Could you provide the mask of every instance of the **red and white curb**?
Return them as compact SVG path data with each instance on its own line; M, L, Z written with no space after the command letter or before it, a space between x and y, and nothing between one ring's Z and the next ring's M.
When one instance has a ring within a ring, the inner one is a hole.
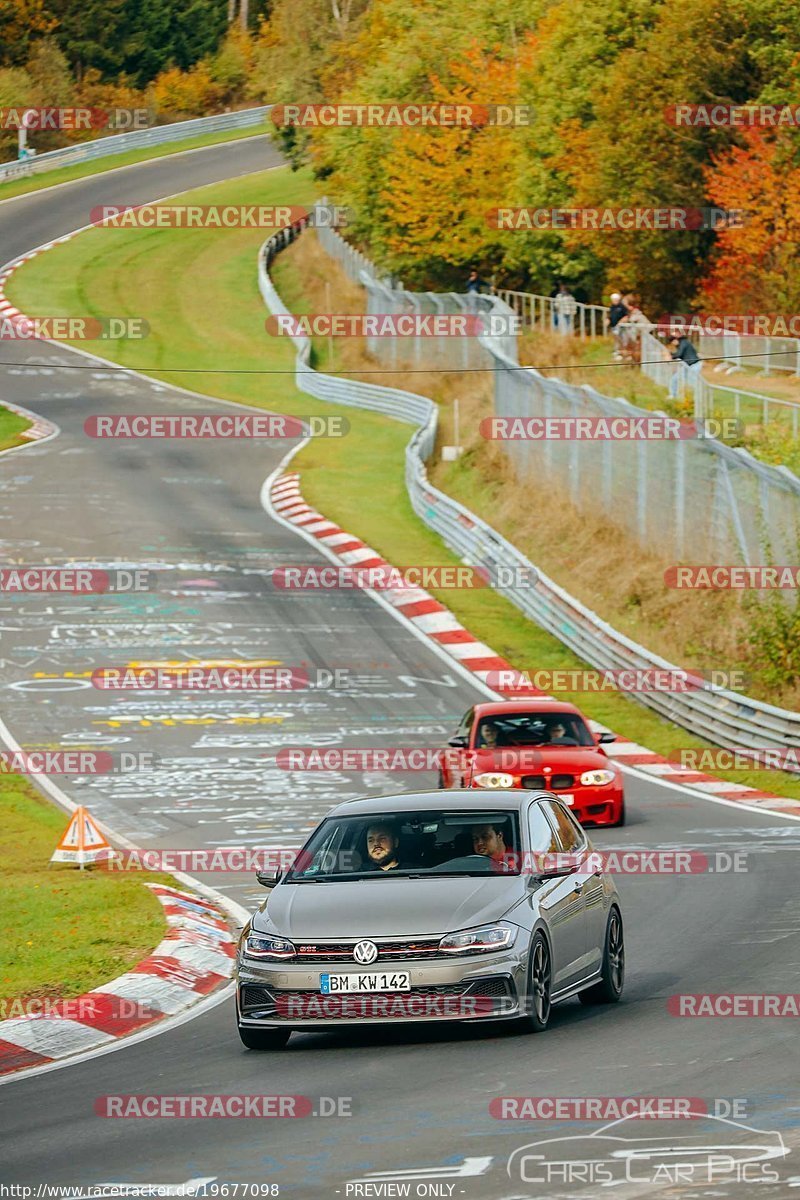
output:
M487 685L488 674L502 670L513 671L513 666L464 628L453 613L423 588L381 589L380 596L421 634ZM605 753L623 765L714 798L754 807L800 815L800 804L789 798L722 780L702 772L685 769L666 758L617 734L617 741L603 745ZM299 473L286 473L273 478L269 494L270 505L279 517L313 538L344 565L391 570L391 566L373 549L309 506L301 495ZM509 690L495 693L501 698L509 699L535 694L545 698L546 694L527 687L524 692ZM608 731L606 727L594 721L589 722L595 732Z
M67 235L55 241L47 243L7 264L0 273L0 325L4 326L8 321L13 328L20 327L31 319L10 303L5 294L5 287L9 278L17 268L27 261L60 242L68 241L72 235ZM4 400L3 407L30 420L30 426L19 435L27 441L36 441L53 436L58 429L51 423L29 411ZM29 335L23 337L26 342L33 340ZM0 340L5 340L5 333ZM10 446L9 450L18 449Z
M0 1075L46 1064L107 1045L192 1006L231 978L236 942L225 917L217 906L196 894L163 885L147 883L163 907L170 931L153 952L129 971L78 998L48 1006L47 1012L0 1020Z

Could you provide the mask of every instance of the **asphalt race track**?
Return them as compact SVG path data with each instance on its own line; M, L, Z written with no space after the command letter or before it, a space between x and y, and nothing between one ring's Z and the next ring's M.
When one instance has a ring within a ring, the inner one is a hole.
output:
M488 1108L497 1096L619 1097L637 1095L739 1101L747 1125L781 1134L793 1152L779 1168L782 1182L753 1189L745 1182L715 1186L713 1195L800 1195L800 1076L796 1028L790 1019L679 1019L668 1014L667 999L675 993L794 992L800 960L800 898L796 884L800 823L630 778L627 827L595 835L596 845L747 852L746 871L678 877L630 876L619 882L627 923L628 982L622 1005L593 1011L573 1001L556 1010L547 1033L529 1037L491 1029L398 1028L295 1036L284 1053L244 1051L235 1032L232 1000L139 1044L0 1087L1 1174L4 1184L184 1183L276 1184L287 1198L404 1194L378 1188L387 1181L410 1180L410 1194L496 1199L546 1194L505 1171L510 1154L533 1140L590 1133L592 1124L496 1120ZM22 404L57 424L61 436L0 460L0 551L21 562L123 561L156 572L156 591L125 596L3 598L0 602L3 720L24 747L88 746L155 753L161 762L153 771L59 780L66 793L139 846L181 848L252 845L294 846L337 799L435 784L432 776L289 774L266 761L282 744L439 745L479 692L384 609L359 592L294 595L275 589L264 574L275 565L313 561L314 551L290 530L271 521L259 502L261 486L288 448L237 443L235 451L212 441L97 442L85 437L82 423L91 412L211 411L214 406L125 373L57 370L76 357L69 350L7 342L0 355L28 365L0 368L0 398ZM0 263L84 224L91 206L151 198L274 166L279 160L266 139L256 138L148 163L0 205ZM96 690L83 673L111 664L186 659L235 658L350 671L346 686L250 696L114 694ZM94 1115L95 1099L108 1094L281 1093L342 1099L353 1115L288 1119L110 1119ZM233 874L202 877L251 909L264 895L248 877ZM601 1195L590 1183L573 1180L550 1195ZM705 1195L667 1181L657 1195ZM704 1134L722 1141L717 1123L700 1121ZM657 1194L633 1184L615 1195Z

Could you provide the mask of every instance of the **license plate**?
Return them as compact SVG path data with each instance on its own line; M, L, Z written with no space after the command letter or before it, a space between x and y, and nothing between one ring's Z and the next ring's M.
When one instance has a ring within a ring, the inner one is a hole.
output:
M559 799L569 806L574 804L574 793L556 793Z
M331 974L325 973L320 975L320 993L325 994L348 994L370 992L402 992L411 991L410 972L384 972L382 973L361 973Z

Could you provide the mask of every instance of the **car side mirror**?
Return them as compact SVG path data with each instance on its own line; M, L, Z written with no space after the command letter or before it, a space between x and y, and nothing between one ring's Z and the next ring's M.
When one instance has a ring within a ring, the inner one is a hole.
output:
M617 739L617 735L610 731L605 731L596 736L598 744L605 744L615 742Z
M468 736L456 734L448 740L448 745L457 748L467 748L468 744Z
M275 887L282 877L283 872L279 870L273 873L257 870L255 874L257 882L262 886L269 888Z
M536 875L535 878L539 881L565 877L573 874L576 869L575 865L564 864L552 865Z

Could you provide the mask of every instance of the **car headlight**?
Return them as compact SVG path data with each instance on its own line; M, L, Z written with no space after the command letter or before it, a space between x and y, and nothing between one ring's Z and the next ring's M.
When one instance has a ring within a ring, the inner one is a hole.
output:
M490 925L471 930L449 934L442 938L439 949L444 952L456 954L470 954L495 951L512 945L516 936L516 927L504 925Z
M491 788L510 788L514 787L515 781L514 777L508 773L496 772L489 772L476 775L473 782L480 787Z
M296 953L293 943L281 937L270 935L259 935L249 934L245 939L243 945L243 952L246 957L266 961L279 961L294 958Z
M597 769L584 772L580 777L580 785L588 785L603 786L613 783L617 777L614 771L602 769Z

